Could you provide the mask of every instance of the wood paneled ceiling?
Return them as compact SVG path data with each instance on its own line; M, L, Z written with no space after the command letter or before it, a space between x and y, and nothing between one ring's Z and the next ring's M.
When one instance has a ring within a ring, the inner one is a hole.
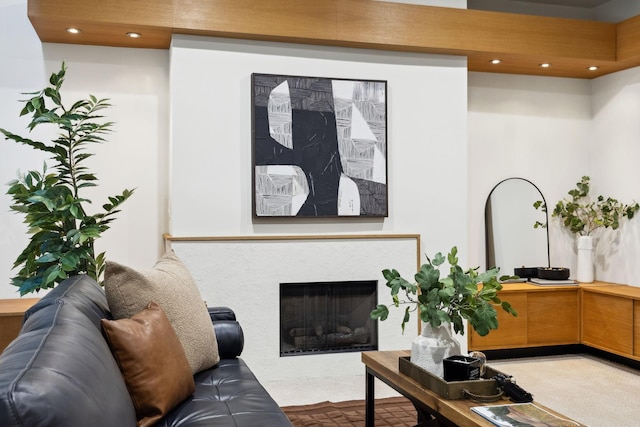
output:
M197 35L293 43L467 56L469 71L584 78L592 78L640 65L640 15L617 24L602 22L417 5L367 0L135 0L28 0L28 16L41 41L45 42L144 48L169 49L172 34ZM142 37L133 39L126 36L128 32L139 32ZM65 29L74 27L82 31L78 34L70 34ZM491 64L492 59L501 59L499 64ZM546 69L539 66L543 63L551 64ZM599 67L594 71L587 70L589 66Z

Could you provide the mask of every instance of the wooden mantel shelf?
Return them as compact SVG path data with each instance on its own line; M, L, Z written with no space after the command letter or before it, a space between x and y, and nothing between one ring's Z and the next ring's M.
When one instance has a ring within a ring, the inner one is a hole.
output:
M328 0L316 1L282 0L28 0L28 15L41 41L46 42L127 47L169 49L172 34L196 35L370 49L468 56L468 70L475 71L585 78L591 78L640 65L640 15L617 24L602 22L418 5L368 0ZM64 31L71 27L79 28L83 31L75 36ZM127 32L140 32L143 37L135 39L126 37ZM492 66L490 59L501 58L502 64ZM550 68L540 68L540 63L552 63ZM600 67L595 72L586 69L593 65Z

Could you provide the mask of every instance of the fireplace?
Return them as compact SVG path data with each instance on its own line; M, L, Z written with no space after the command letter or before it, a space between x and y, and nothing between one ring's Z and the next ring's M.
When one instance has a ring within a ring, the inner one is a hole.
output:
M377 280L365 281L316 282L304 283L280 283L280 356L289 356L309 354L378 350L378 341L377 322L369 317L377 302Z

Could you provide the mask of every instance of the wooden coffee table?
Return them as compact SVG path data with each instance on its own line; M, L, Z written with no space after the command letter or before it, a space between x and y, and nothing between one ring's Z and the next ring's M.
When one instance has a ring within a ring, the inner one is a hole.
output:
M374 427L374 406L375 402L374 389L375 377L382 381L411 401L416 408L418 415L418 426L482 427L489 427L495 425L470 410L473 406L490 405L466 399L456 400L444 399L408 376L399 372L399 358L410 356L410 351L379 351L363 352L361 358L366 368L366 427ZM490 404L508 404L514 403L505 398ZM568 418L537 403L536 405L563 418Z

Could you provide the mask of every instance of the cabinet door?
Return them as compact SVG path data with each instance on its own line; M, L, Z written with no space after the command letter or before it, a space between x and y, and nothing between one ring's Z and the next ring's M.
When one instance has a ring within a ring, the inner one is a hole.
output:
M486 350L523 347L527 344L527 294L523 292L519 293L513 293L501 292L500 298L510 303L518 313L518 317L514 317L497 306L499 324L498 329L490 331L488 335L481 337L474 331L469 331L469 350Z
M529 292L527 305L528 317L528 345L533 346L572 344L579 343L579 315L578 292L572 290L568 291Z
M634 354L636 357L640 357L640 301L636 300L634 303Z
M20 331L22 325L23 315L11 315L9 316L0 316L0 353L17 337Z
M25 311L37 302L39 301L39 298L22 298L18 299L0 299L0 354L12 340L16 338L21 329Z
M633 355L633 299L591 292L583 292L582 299L582 340L584 344L623 355Z

